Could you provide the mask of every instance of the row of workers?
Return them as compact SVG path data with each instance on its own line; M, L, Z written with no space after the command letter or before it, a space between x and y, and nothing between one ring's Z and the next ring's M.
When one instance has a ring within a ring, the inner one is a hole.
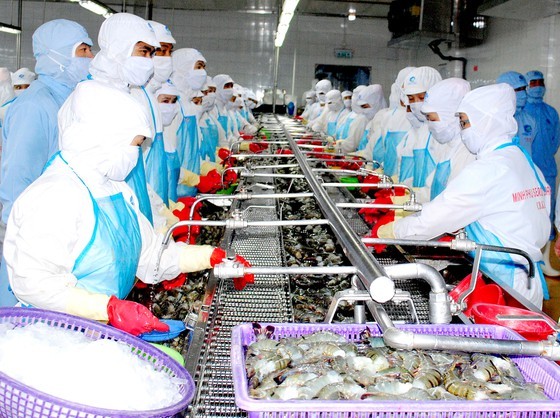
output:
M517 72L508 72L497 77L498 84L471 90L469 82L456 78L442 79L438 71L430 67L407 67L400 71L392 87L389 108L380 109L375 107L383 96L379 86L360 86L352 92L333 91L328 80L318 81L314 93L306 92L309 101L303 116L310 130L318 130L334 138L337 150L381 163L383 174L392 177L393 181L412 188L417 198L424 206L420 213L405 218L403 211L386 213L382 211L365 209L361 211L373 225L372 236L382 238L430 239L465 228L469 238L480 243L519 248L529 253L537 265L539 279L531 283L527 277L527 267L522 258L504 253L484 252L481 266L496 280L513 288L539 308L547 294L541 267L544 247L546 261L553 236L550 219L554 216L556 165L554 159L560 137L557 112L543 101L544 83L542 72L530 71L526 77ZM409 196L384 196L376 202L402 204ZM340 111L339 95L352 103L345 113ZM370 99L374 89L379 92L376 99ZM313 95L319 100L313 104Z
M162 229L156 223L156 213L166 222L182 197L192 196L201 183L212 189L221 176L212 173L223 169L217 156L219 145L238 138L240 129L253 132L257 130L240 112L246 109L239 95L234 95L233 80L225 74L209 79L204 69L206 61L198 51L185 48L172 52L175 41L165 25L120 12L108 18L101 26L98 39L100 51L94 57L91 51L93 43L84 28L76 22L59 19L42 24L33 34L33 48L38 78L10 104L6 112L2 129L3 150L0 189L3 222L7 223L0 280L2 305L19 304L69 313L109 323L134 334L167 328L147 308L125 299L138 279L147 284L176 279L182 273L211 268L225 259L225 250L205 245L191 245L172 241L163 249ZM202 133L212 122L218 127L205 157L201 152L207 139ZM235 288L242 288L254 278L248 275L234 280ZM249 265L240 255L236 262ZM209 166L206 174L201 171L206 162ZM181 185L193 188L182 192ZM17 300L9 299L12 291ZM168 185L176 181L174 190Z

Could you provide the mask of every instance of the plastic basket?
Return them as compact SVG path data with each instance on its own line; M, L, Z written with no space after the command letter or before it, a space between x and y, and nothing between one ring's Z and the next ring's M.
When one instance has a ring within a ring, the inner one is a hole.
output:
M184 410L193 398L195 388L193 380L186 370L170 357L151 345L139 339L114 328L89 320L61 313L36 309L24 308L0 308L0 323L10 323L20 326L41 322L49 326L67 329L77 332L81 332L87 337L93 340L104 339L110 339L122 342L130 346L133 353L142 359L153 364L154 368L163 371L171 376L186 381L179 389L182 396L181 401L168 407L149 411L126 411L97 408L67 401L34 389L15 380L0 371L0 416L8 418L39 418L54 417L67 418L166 417L171 417Z
M248 393L248 382L245 367L245 354L247 346L255 340L252 324L241 324L232 329L232 362L236 404L240 408L248 411L250 417L295 417L316 418L323 417L352 418L364 418L368 417L389 418L433 417L468 418L480 417L487 418L517 418L560 417L560 366L546 359L529 357L512 357L527 380L541 383L550 401L508 401L504 400L482 401L370 401L350 400L342 401L320 400L263 400L251 398ZM400 329L425 334L516 340L523 339L520 335L503 327L488 325L401 325ZM365 325L345 324L271 324L276 328L272 338L296 337L322 330L329 330L345 336L350 341L358 342ZM380 335L380 331L375 326L367 325L374 335Z

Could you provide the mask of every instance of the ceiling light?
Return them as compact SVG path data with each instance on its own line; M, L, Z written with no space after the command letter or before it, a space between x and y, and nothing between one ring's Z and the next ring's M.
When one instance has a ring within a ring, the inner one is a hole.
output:
M21 32L21 28L19 27L8 24L0 23L0 31L3 32L14 34L20 34Z
M354 21L356 18L356 9L352 7L348 9L348 20L350 21Z
M281 14L280 19L276 33L275 42L275 47L281 47L282 45L289 27L289 24L294 14L298 4L300 0L284 0Z
M95 0L79 0L79 5L88 10L94 13L102 16L106 18L110 17L116 12L112 9L104 4ZM72 0L70 1L76 1Z

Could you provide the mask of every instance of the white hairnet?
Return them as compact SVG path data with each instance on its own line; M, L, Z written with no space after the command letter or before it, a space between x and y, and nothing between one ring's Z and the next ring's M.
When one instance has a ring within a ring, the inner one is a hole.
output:
M345 90L347 91L343 91L342 94L343 99L345 97L350 97L348 96L352 97L352 95L353 95L351 91Z
M19 69L11 75L12 85L16 86L17 85L22 85L31 84L31 82L35 80L36 76L36 74L28 69L24 67Z
M387 103L384 97L382 86L377 84L367 86L359 91L356 104L360 107L365 104L369 104L376 114L380 110L387 107Z
M159 89L155 92L155 96L156 98L160 95L166 95L179 96L180 94L179 90L172 84L168 82L164 82Z
M154 30L155 36L158 42L170 43L171 44L176 44L176 42L167 26L155 21L148 21L148 22Z
M0 106L14 97L14 92L10 75L10 71L4 67L0 67Z
M361 91L368 86L363 85L359 85L355 88L354 88L352 97L351 102L351 110L355 112L355 113L359 113L359 107L357 104L358 98L360 91Z
M472 129L476 132L479 143L472 146L477 153L486 148L494 146L514 137L517 132L517 123L514 117L516 106L516 97L513 89L510 85L503 83L491 85L477 88L467 93L457 108L457 112L466 114L471 125L468 129Z
M464 79L458 78L450 78L438 82L427 91L421 110L424 113L436 112L441 120L447 122L456 118L455 114L459 105L464 97L470 90L470 83Z
M103 22L100 29L98 39L100 51L93 59L90 65L90 73L94 79L108 81L112 84L118 86L123 85L120 74L120 68L124 63L127 57L131 56L137 42L143 42L156 48L161 47L156 38L154 31L147 21L135 15L127 13L118 13L111 16Z
M224 85L228 83L233 83L233 79L228 75L224 74L221 74L214 76L213 80L215 83L218 92L224 89Z
M389 104L390 108L395 108L400 105L400 101L406 102L404 99L404 94L402 88L405 78L410 72L417 67L406 67L401 69L398 74L395 81L391 87L391 91L389 99Z
M425 92L436 83L442 80L440 73L432 67L425 66L423 67L418 67L411 71L405 78L403 84L403 91L405 95L411 95Z
M213 78L209 76L207 76L207 80L206 83L208 87L212 87L217 88L217 86Z
M135 136L139 135L151 137L151 122L141 105L130 94L95 81L86 81L78 84L75 90L66 101L59 112L58 120L59 130L59 145L63 155L74 169L78 169L82 165L96 169L103 175L110 157L115 151L124 146L130 145Z
M206 62L206 60L202 54L198 50L191 48L183 48L176 50L172 53L173 67L173 72L171 76L172 81L180 91L185 91L190 89L187 79L187 77L190 71L194 70L194 66L197 61L201 61Z
M318 82L317 83L315 87L316 92L321 92L326 93L332 90L332 84L330 80L326 79L325 79Z

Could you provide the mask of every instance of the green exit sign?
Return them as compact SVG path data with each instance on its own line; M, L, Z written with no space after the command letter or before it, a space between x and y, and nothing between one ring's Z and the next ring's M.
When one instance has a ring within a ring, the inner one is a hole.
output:
M353 50L351 49L334 49L334 53L336 58L344 58L349 59L353 58Z

